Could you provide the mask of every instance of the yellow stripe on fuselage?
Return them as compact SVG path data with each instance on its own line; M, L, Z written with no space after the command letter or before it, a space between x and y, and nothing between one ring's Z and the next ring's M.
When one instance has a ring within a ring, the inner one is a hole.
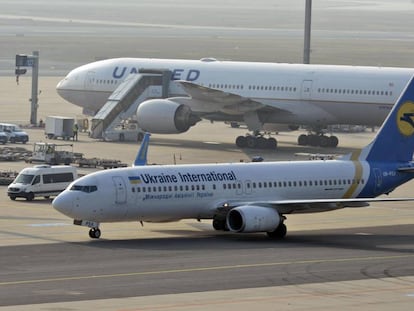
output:
M355 166L355 172L354 179L347 191L344 195L343 198L352 198L354 194L357 187L358 187L359 183L355 182L362 179L363 170L361 162L359 160L360 155L362 151L363 150L358 150L360 151L353 152L351 156L351 160L352 162Z

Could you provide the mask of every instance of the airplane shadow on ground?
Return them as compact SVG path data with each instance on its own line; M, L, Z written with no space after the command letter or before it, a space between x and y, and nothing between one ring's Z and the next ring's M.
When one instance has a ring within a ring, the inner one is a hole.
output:
M180 250L212 250L277 248L315 248L313 247L349 250L376 251L409 254L414 254L414 225L399 225L397 230L392 226L328 230L298 231L289 233L285 239L281 240L273 240L268 238L266 234L262 233L248 234L242 234L214 231L168 230L158 230L155 232L166 234L177 235L172 237L134 239L124 240L107 240L103 238L86 242L72 242L68 244L98 248L123 249Z
M251 159L256 156L260 155L266 160L273 160L275 156L281 156L287 159L298 160L302 159L295 157L292 159L292 155L298 153L321 154L334 154L340 155L347 154L355 150L355 148L347 148L343 147L333 148L326 148L306 146L300 146L293 142L285 142L281 139L282 145L275 150L263 149L239 148L234 143L212 142L207 142L196 140L187 140L164 138L151 138L150 146L157 146L176 147L182 149L192 150L192 149L213 151L242 152Z

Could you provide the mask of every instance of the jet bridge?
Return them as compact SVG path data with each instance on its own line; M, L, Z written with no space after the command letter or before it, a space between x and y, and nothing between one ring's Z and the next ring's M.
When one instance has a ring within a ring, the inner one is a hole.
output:
M92 120L90 136L93 138L103 138L103 133L108 130L112 129L122 121L134 115L140 103L148 99L157 98L168 98L169 85L171 78L171 71L167 70L148 70L142 69L136 74L130 74L115 90L110 96L105 104L97 113Z

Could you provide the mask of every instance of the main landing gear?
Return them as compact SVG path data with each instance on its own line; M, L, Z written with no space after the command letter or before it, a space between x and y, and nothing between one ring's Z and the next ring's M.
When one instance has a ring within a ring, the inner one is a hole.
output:
M271 232L267 232L268 237L274 239L281 239L285 238L285 237L287 233L287 228L286 226L282 221L277 228L275 230Z
M323 134L313 134L305 135L307 134L303 134L298 137L298 145L305 146L310 145L308 146L323 147L330 147L334 148L337 147L338 143L339 142L337 137L335 136L329 136L329 137Z
M276 139L272 137L266 138L262 135L261 134L257 134L253 135L248 134L245 136L239 136L237 137L235 142L237 146L237 147L241 148L262 149L270 149L275 150L277 147L277 141Z

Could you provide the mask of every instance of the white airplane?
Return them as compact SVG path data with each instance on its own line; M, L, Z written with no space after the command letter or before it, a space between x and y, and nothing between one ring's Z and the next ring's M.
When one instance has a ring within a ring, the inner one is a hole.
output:
M71 71L57 86L57 91L61 97L74 104L82 107L85 113L94 114L103 106L110 95L128 75L143 70L166 69L172 71L172 81L169 87L169 99L152 99L142 102L137 110L138 123L143 130L153 133L178 133L185 132L202 118L214 121L231 121L245 123L254 135L240 136L235 140L238 147L264 147L275 148L278 142L273 138L265 139L260 133L264 124L306 125L312 128L315 135L299 135L298 144L303 145L337 146L338 140L336 136L326 137L321 130L330 124L381 125L404 87L414 73L414 68L393 68L266 63L218 61L210 58L198 60L184 60L125 58L119 58L94 62L79 67Z
M73 219L75 225L90 226L89 234L92 239L101 237L100 223L137 221L142 222L165 222L186 219L213 219L213 227L218 230L229 230L233 232L266 232L270 237L283 238L286 234L285 215L297 213L311 213L335 210L346 207L363 207L374 201L414 200L414 198L390 199L376 197L382 194L387 194L414 177L414 79L412 78L372 143L361 150L352 153L337 160L329 160L247 163L150 166L140 166L102 171L93 173L80 178L68 186L52 203L55 209Z

